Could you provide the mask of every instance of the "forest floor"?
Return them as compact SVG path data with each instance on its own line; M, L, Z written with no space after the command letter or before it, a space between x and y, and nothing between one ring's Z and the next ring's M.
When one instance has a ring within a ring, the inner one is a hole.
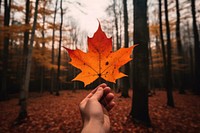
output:
M9 100L9 101L0 102L0 133L41 133L45 132L48 133L78 133L81 131L82 123L78 106L79 102L90 92L86 90L77 90L76 92L68 91L61 91L61 95L57 96L51 95L47 92L40 95L36 93L30 93L28 101L28 118L21 124L16 126L12 126L13 121L15 120L18 115L19 110L18 101L17 97ZM131 108L131 98L120 98L120 94L115 94L115 101L117 105L110 112L110 116L112 128L112 133L128 133L137 132L141 133L145 132L160 133L200 133L200 97L188 93L184 95L181 95L176 92L172 93L174 94L175 108L167 107L166 104L166 92L162 91L156 91L156 94L150 97L149 98L149 111L152 124L152 128L148 128L138 124L133 123L130 118L129 115Z

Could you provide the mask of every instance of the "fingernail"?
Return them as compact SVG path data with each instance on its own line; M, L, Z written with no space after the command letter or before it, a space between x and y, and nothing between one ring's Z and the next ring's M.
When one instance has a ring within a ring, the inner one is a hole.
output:
M98 90L99 91L103 90L103 88L101 87L99 87Z

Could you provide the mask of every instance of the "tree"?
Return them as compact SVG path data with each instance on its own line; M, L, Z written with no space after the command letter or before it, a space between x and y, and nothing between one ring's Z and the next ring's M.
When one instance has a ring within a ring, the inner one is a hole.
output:
M44 0L43 3L43 7L41 8L42 12L41 15L42 13L42 22L43 20L42 27L42 32L41 30L42 37L42 41L43 39L42 44L42 55L45 55L45 40L44 42L45 38L45 28L46 14L45 13L47 2L48 1ZM44 84L43 86L44 82L45 68L44 66L41 66L40 71L40 91L42 94L44 86Z
M159 26L160 36L160 40L162 49L162 53L164 68L164 86L166 86L166 66L167 68L166 63L166 53L164 41L163 37L163 33L162 20L162 2L163 1L159 0Z
M142 123L146 125L146 126L150 126L151 122L149 117L148 104L148 78L149 73L148 44L148 38L149 40L148 34L147 13L147 0L133 0L134 8L134 43L136 44L140 44L134 49L133 72L133 91L132 104L132 108L130 114L132 117L134 121Z
M59 46L58 57L58 62L57 77L57 82L56 95L59 96L60 84L60 69L61 55L61 50L62 36L62 32L63 18L63 11L62 4L62 0L60 2L61 17L60 30Z
M117 49L121 48L120 47L119 38L119 32L118 23L118 19L116 7L117 5L116 0L113 0L113 7L114 17L115 21L114 19L115 23L116 33L116 41Z
M159 23L160 27L160 37L162 49L163 57L164 71L164 85L166 88L167 90L167 83L168 85L167 80L167 62L165 48L163 36L162 20L162 4L161 0L159 0L159 21L160 25ZM168 90L167 92L167 99L170 98L170 93L168 96Z
M70 23L71 27L69 31L70 39L70 43L74 49L75 48L77 47L78 38L78 35L80 31L78 30L80 30L78 26L77 25L76 21L73 19L71 19ZM73 91L75 91L79 86L79 82L73 82ZM73 70L73 73L74 77L75 77L77 73L77 70L74 66L72 72Z
M31 69L32 57L33 44L35 35L35 32L37 21L38 8L39 0L36 0L35 4L35 8L34 19L32 29L31 35L30 44L28 51L26 66L26 71L24 76L25 76L22 87L20 94L20 109L18 117L16 120L17 123L19 123L19 122L27 117L27 101L29 88L30 76Z
M0 0L0 14L1 12L1 6L2 0Z
M21 90L19 91L23 91L24 88L23 83L25 79L24 80L25 76L26 68L28 66L26 66L28 54L28 49L29 33L29 29L26 29L24 33L24 38L23 53L23 58L21 70L22 77L21 84ZM25 24L28 25L29 25L30 17L30 0L26 0L26 5L25 20ZM21 100L24 100L20 98L19 99L19 104L21 104Z
M56 0L56 2L54 12L53 25L54 27L52 29L52 54L51 52L52 56L52 65L54 65L54 54L55 56L54 51L55 36L55 26L56 18L57 10L58 0ZM52 66L51 73L51 87L50 92L52 95L54 87L55 85L54 86L55 75L55 71L53 67Z
M29 30L27 29L24 33L24 43L23 50L24 56L26 56L28 49L29 34ZM28 25L29 25L30 19L30 0L26 0L26 5L25 20L25 24Z
M6 100L8 98L7 91L7 73L8 63L9 47L9 39L8 35L9 34L5 35L4 39L3 54L3 67L1 81L1 86L0 99L2 100ZM4 0L4 25L5 27L9 27L10 19L10 14L11 4L11 0L9 0L9 2L8 4L8 0Z
M121 0L119 2L118 9L119 7L119 44L120 44L119 48L121 48L122 40L122 10L121 12L122 8Z
M124 39L125 47L127 48L129 47L129 43L128 28L128 19L127 4L127 0L123 0L124 18ZM123 80L123 85L122 92L121 96L127 98L125 97L129 97L128 92L128 91L130 87L130 82L128 77L125 77L121 80ZM129 63L127 63L126 65L125 63L124 70L126 72L123 72L127 75L129 75L129 71L130 67L129 68Z
M199 37L196 21L196 13L195 0L191 0L191 7L192 13L193 27L194 43L194 50L195 62L194 60L195 64L195 80L194 93L199 94L200 94L200 68L199 70L200 66L200 48Z
M166 76L166 83L167 99L167 105L173 107L174 107L174 102L172 92L172 77L171 62L171 43L170 30L168 16L168 1L166 0L164 0L165 14L166 31L167 41L167 61Z
M183 53L181 40L180 29L180 17L179 4L179 0L176 0L176 20L177 18L176 23L176 39L177 47L178 55L181 57L183 57ZM184 80L183 82L184 78L184 75L182 71L179 72L179 77L181 81L180 80L181 84L179 87L179 92L180 94L184 94L185 93L184 88ZM182 58L179 62L180 64L183 63L183 59Z

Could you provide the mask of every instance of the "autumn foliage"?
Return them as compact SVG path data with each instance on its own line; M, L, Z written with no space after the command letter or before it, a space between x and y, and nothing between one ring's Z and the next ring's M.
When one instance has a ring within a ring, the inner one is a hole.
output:
M22 124L18 126L12 126L12 124L18 114L18 102L17 97L5 102L0 102L0 132L3 133L69 133L80 133L82 128L82 124L80 112L78 106L81 100L86 96L87 96L90 90L77 90L75 94L71 91L61 91L61 95L58 97L53 96L46 92L42 96L37 93L30 93L29 104L28 108L29 110L29 114L28 118L24 120ZM176 92L174 92L175 99L177 108L171 108L164 105L166 100L164 91L156 91L156 95L149 97L149 111L151 116L152 122L152 127L150 128L134 123L133 123L128 114L130 113L131 105L131 98L127 98L125 99L120 97L120 94L115 93L115 101L117 105L109 114L110 116L112 133L178 133L198 133L200 130L200 122L199 124L200 117L199 113L200 107L200 103L195 101L199 101L200 97L194 95L188 94L184 95L180 95Z
M112 38L107 38L106 34L102 31L100 23L98 29L92 38L88 38L88 52L86 53L80 50L81 49L72 50L65 47L64 48L68 51L70 58L71 56L71 61L70 63L77 68L79 68L82 72L76 76L73 80L78 80L84 82L85 86L89 84L98 78L102 78L107 81L115 83L115 80L125 76L128 76L119 71L119 68L131 60L130 56L132 51L132 50L136 45L132 46L128 48L122 48L115 52L112 51Z

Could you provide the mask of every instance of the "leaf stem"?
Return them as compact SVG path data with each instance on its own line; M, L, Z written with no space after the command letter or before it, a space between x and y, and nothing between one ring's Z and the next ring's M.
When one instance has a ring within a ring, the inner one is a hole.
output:
M98 84L101 84L102 82L102 80L100 76L99 76L98 80Z

